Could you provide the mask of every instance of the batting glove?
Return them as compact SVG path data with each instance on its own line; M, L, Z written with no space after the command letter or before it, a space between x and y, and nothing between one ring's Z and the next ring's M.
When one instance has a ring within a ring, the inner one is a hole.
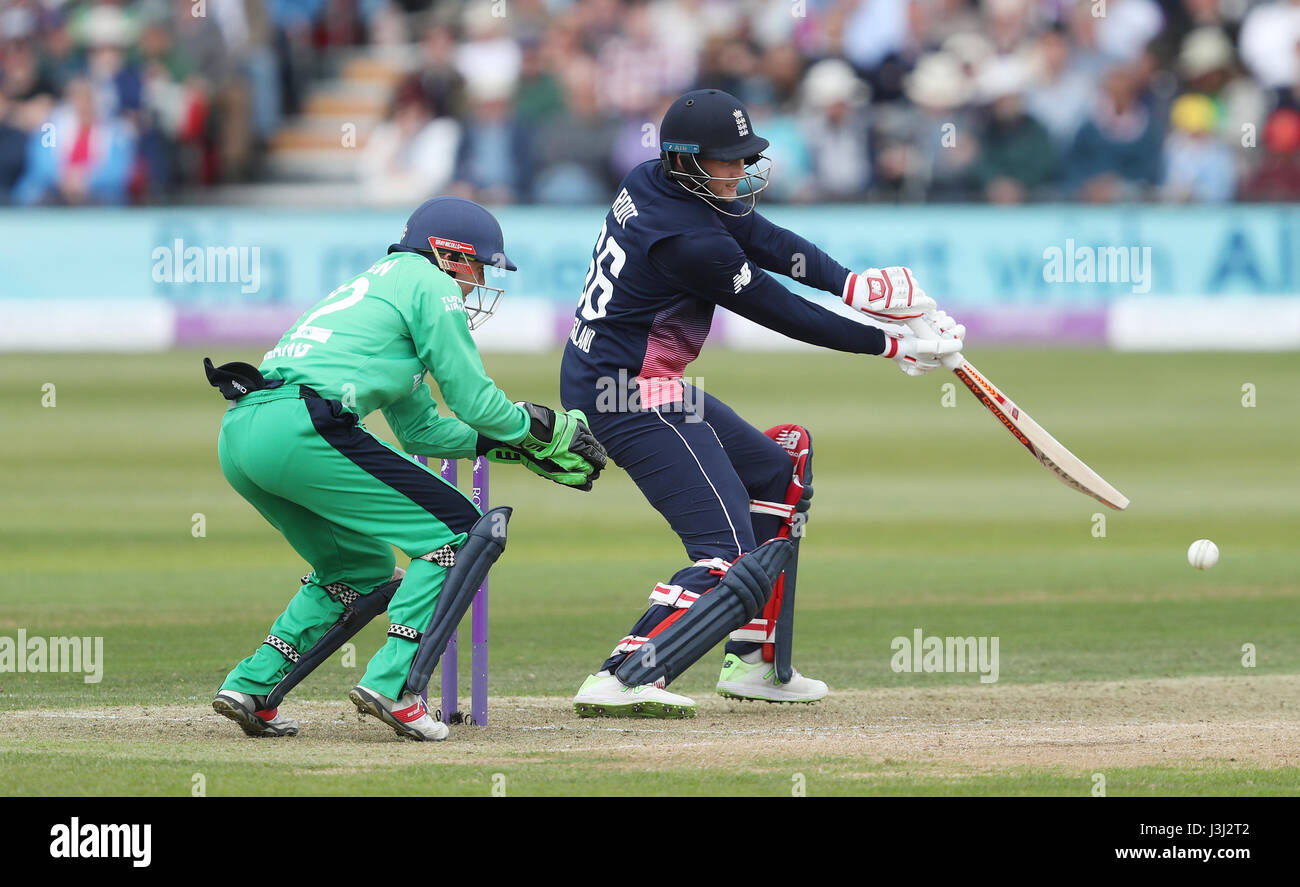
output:
M936 309L936 303L921 288L909 268L901 266L891 266L883 269L870 268L860 274L850 274L845 284L843 301L851 307L882 320L897 321L921 317Z
M940 366L942 357L960 351L963 345L962 340L954 338L940 339L922 339L908 332L897 332L887 331L886 346L882 356L893 359L905 374L911 376L919 376L927 374Z

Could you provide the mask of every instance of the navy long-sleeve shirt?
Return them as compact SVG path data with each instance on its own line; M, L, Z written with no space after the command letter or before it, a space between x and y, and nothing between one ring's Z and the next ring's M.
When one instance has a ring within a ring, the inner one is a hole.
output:
M688 364L698 356L710 327L717 304L766 327L805 342L850 353L881 354L886 340L881 330L836 313L791 292L768 272L782 274L841 297L850 272L811 242L770 222L756 211L738 219L724 215L668 178L657 160L641 164L629 173L607 216L595 247L561 367L561 398L566 408L594 409L612 379L654 380L651 391L640 387L649 404L679 398L680 386L658 384L682 377Z

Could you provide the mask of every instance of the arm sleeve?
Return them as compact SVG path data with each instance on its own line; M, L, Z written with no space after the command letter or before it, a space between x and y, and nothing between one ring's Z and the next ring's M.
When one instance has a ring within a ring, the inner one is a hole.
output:
M475 458L478 432L457 418L441 416L427 386L422 385L405 398L383 407L381 411L403 449L412 454L452 459Z
M529 428L529 418L523 409L511 402L486 373L476 346L469 332L459 290L440 272L420 269L422 273L415 285L407 320L417 354L437 383L448 407L463 424L489 438L512 444L523 440Z
M748 257L732 239L722 234L701 236L693 234L673 236L657 243L650 251L650 259L657 269L682 290L728 309L757 323L794 339L839 351L878 355L884 352L886 336L882 330L831 311L791 292L764 271L752 267Z
M723 218L725 223L742 251L764 270L786 276L842 298L846 282L850 272L816 245L797 234L774 224L755 211L739 219Z

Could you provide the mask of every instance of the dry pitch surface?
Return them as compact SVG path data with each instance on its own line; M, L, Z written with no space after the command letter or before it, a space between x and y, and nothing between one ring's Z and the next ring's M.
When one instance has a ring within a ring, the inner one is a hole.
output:
M490 727L457 727L445 744L405 743L376 721L359 716L347 702L291 702L284 710L301 721L299 737L273 740L246 740L232 723L210 711L205 704L0 712L0 742L21 748L29 739L45 744L93 734L111 757L114 745L160 742L217 760L258 760L348 772L434 760L500 767L566 755L593 759L592 767L641 770L763 766L774 760L855 757L865 768L886 762L984 768L1025 766L1082 769L1147 766L1280 768L1300 766L1300 676L1266 675L1256 677L1167 679L834 692L828 700L812 706L779 706L701 697L698 718L684 721L577 719L561 697L509 697L493 699Z

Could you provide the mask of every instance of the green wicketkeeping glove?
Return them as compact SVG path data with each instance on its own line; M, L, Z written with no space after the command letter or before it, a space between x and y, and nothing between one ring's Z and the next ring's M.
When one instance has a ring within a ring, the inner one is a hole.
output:
M585 491L591 490L593 481L599 477L600 469L596 469L580 457L569 454L567 460L573 463L569 468L554 460L537 460L530 455L506 445L502 445L486 450L483 454L491 461L510 464L520 464L532 472L556 483Z
M521 463L534 473L560 484L588 491L607 463L608 455L591 432L581 411L557 412L540 405L522 402L520 406L530 415L530 429L522 442L511 445L479 436L478 452L493 461Z
M585 415L581 411L557 412L547 407L527 402L518 402L530 417L530 426L524 439L514 446L538 459L558 459L567 453L573 453L584 458L597 469L603 468L607 460L607 454L591 432L587 424Z

